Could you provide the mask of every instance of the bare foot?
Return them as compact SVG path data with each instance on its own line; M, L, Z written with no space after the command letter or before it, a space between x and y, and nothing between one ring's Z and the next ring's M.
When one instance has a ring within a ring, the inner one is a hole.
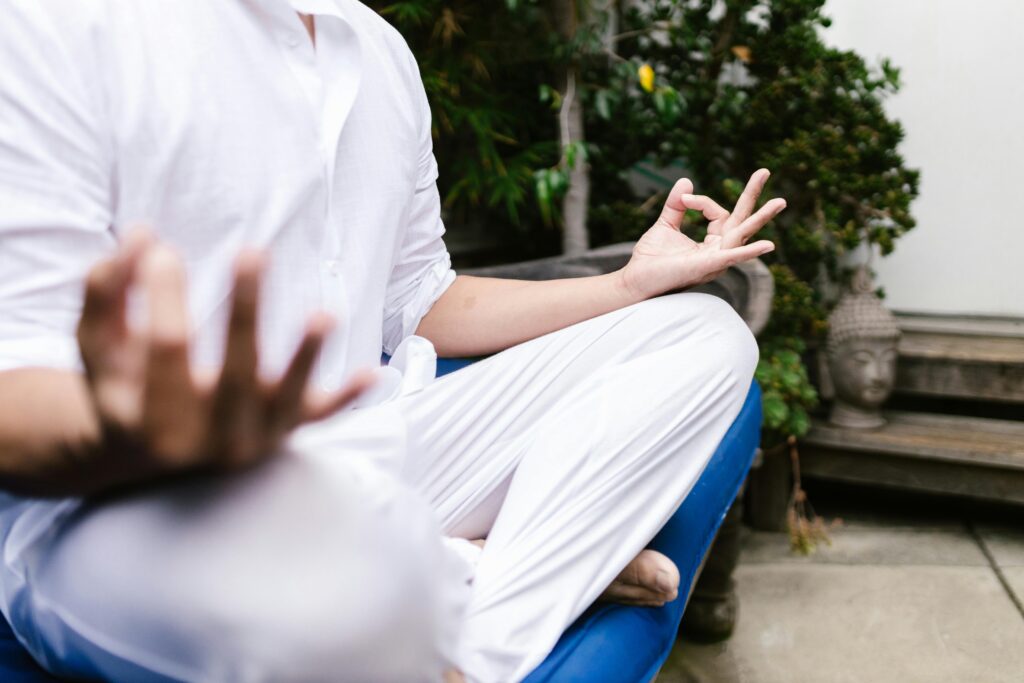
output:
M676 565L665 555L653 550L645 549L638 554L622 571L599 598L599 600L629 605L659 607L677 598L680 578ZM450 669L445 672L444 683L464 683L465 679L457 669ZM470 541L482 549L485 545L485 539L479 539Z
M465 683L465 679L461 672L457 670L453 669L449 669L444 672L444 683Z
M645 549L638 554L620 573L598 598L602 601L629 605L659 607L677 598L680 579L678 569L671 559L657 551ZM482 549L485 545L485 539L470 541Z
M601 596L599 600L629 605L659 607L675 599L678 595L680 579L678 569L668 557L654 550L645 549L638 554L623 570Z

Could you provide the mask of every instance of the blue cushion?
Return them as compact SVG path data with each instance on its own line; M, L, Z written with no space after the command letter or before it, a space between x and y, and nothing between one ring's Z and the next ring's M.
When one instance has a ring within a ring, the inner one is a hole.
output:
M43 671L20 645L6 620L0 617L0 681L7 683L45 683L56 679Z
M631 607L602 604L587 611L567 630L547 659L526 680L530 682L645 683L653 678L670 651L693 583L705 554L750 468L760 437L761 413L760 389L755 382L741 411L691 492L650 546L672 558L679 568L683 590L675 601L660 608ZM42 670L19 644L6 621L0 618L0 681L7 683L46 683L57 680ZM459 359L441 359L438 364L438 376L454 371L473 362Z
M693 584L705 555L749 471L760 440L761 414L761 391L754 382L739 414L688 496L649 546L672 558L679 569L682 587L678 599L659 608L632 607L604 604L592 607L567 629L548 658L525 679L529 682L646 683L654 677L671 650Z

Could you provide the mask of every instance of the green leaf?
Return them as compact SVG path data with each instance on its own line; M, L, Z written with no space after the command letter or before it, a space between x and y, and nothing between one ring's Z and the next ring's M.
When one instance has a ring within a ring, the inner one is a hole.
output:
M609 94L607 90L602 89L597 91L594 102L595 106L595 110L599 117L606 121L611 119L611 102Z
M796 405L791 411L790 426L790 434L799 438L803 436L809 431L811 424L807 411Z
M788 406L781 396L774 392L769 391L763 394L762 408L766 424L770 427L775 428L781 427L786 421L789 416L790 411Z
M545 222L550 223L552 212L552 190L550 180L550 176L547 169L541 169L536 172L534 176L535 184L535 190L540 211Z
M804 381L801 373L794 370L785 369L780 374L781 384L787 389L792 391L800 388Z

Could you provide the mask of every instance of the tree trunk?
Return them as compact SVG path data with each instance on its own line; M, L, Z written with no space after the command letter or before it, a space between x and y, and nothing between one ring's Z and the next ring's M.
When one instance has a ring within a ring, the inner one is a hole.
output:
M563 254L573 255L585 252L589 246L589 237L587 229L587 220L590 188L589 167L583 155L576 154L575 163L569 172L569 182L567 191L562 201L563 231ZM560 135L562 150L572 144L585 141L582 103L578 93L574 92L571 101L566 102L567 110L564 114L566 122ZM567 68L566 80L570 88L575 90L574 85L578 70L574 64Z
M568 189L562 201L563 233L562 245L564 254L573 255L585 252L589 246L587 227L590 185L588 165L582 155L576 154L574 166L569 170ZM564 69L560 84L563 100L559 115L559 142L563 152L569 145L585 142L583 104L578 92L578 65L571 61ZM577 30L579 9L575 0L552 0L552 14L559 34L566 40L572 40Z

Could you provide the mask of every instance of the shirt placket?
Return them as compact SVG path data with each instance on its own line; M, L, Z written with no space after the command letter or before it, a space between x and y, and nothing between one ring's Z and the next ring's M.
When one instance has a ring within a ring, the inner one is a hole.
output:
M290 68L306 98L312 115L320 170L322 203L316 222L320 226L319 275L322 307L343 321L349 318L349 294L344 277L341 231L344 227L343 218L335 213L337 154L340 135L354 103L360 82L361 47L358 35L333 5L313 0L293 0L293 10L316 15L316 45L303 33L285 29L281 36ZM324 388L335 388L341 380L340 370L344 365L348 344L348 333L343 330L328 339L318 369L317 381Z
M348 23L338 16L329 16L318 28L322 27L323 40L317 53L317 64L323 89L319 143L323 165L324 179L328 190L325 214L327 228L325 236L324 251L329 257L328 271L333 275L341 276L341 233L344 217L334 213L338 146L342 130L354 103L359 87L361 75L361 50L358 36Z
M343 17L332 13L317 25L324 29L320 35L325 39L319 45L317 60L321 81L324 85L320 134L320 144L326 188L325 231L322 252L325 256L322 289L325 298L342 319L343 324L352 318L350 298L353 294L345 277L342 230L346 229L344 216L335 211L339 180L336 176L340 136L354 104L360 83L361 65L361 48L358 35ZM325 363L321 365L321 383L327 387L336 387L342 378L334 368L341 366L347 354L351 331L345 334L336 335L325 349L325 354L337 359L337 364Z

